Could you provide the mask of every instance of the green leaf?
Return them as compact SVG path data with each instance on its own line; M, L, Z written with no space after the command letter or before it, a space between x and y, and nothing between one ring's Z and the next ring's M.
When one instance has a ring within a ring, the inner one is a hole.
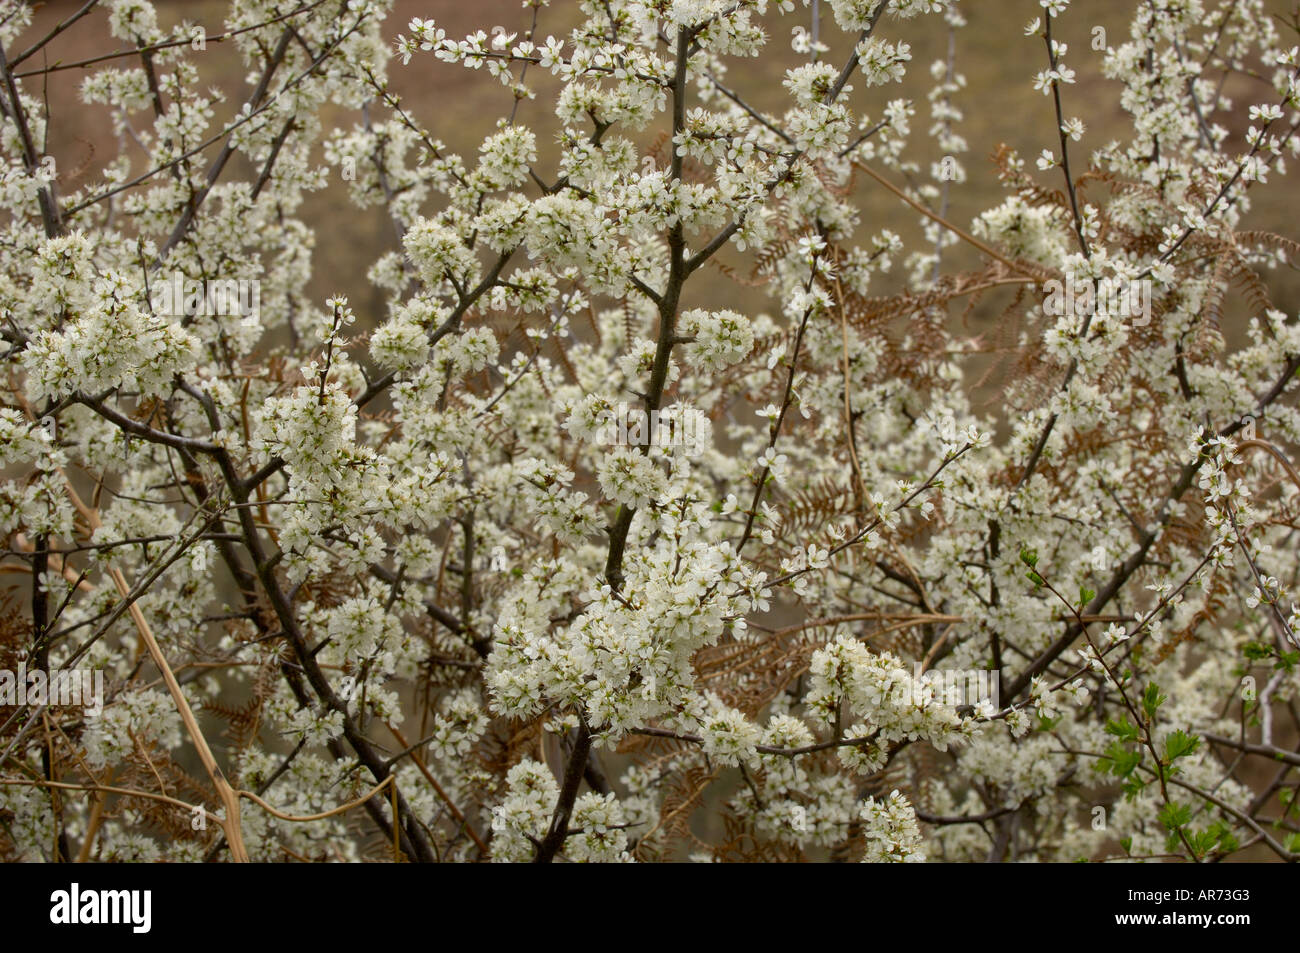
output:
M1273 653L1270 646L1257 642L1252 641L1245 644L1242 651L1246 658L1252 660L1263 660L1271 657Z
M1041 587L1045 584L1043 578L1035 571L1032 570L1025 575L1034 583L1036 587Z
M1176 730L1167 736L1165 742L1165 764L1171 764L1177 759L1190 754L1197 750L1201 739L1186 733L1181 730Z
M1122 715L1119 719L1113 719L1106 722L1105 730L1123 741L1137 741L1140 736L1137 727L1131 723L1126 715Z
M1140 750L1126 747L1119 742L1115 742L1106 750L1106 755L1102 760L1108 767L1109 772L1118 777L1128 778L1142 761L1142 754Z
M1174 800L1162 807L1159 813L1159 818L1162 823L1169 831L1173 832L1187 825L1191 818L1191 806Z
M1167 696L1161 694L1160 690L1154 682L1149 682L1146 687L1143 698L1143 710L1148 720L1154 719L1156 713L1161 704L1166 700Z
M1022 563L1031 568L1036 567L1038 557L1036 549L1026 547L1021 550L1019 557Z
M1221 820L1214 822L1205 833L1212 838L1211 845L1224 852L1235 851L1239 846L1239 842L1227 824Z
M1189 837L1193 852L1199 857L1208 854L1215 846L1217 839L1211 831L1202 831L1200 832L1193 832Z
M1087 606L1096 595L1095 591L1082 587L1080 589L1080 607Z

